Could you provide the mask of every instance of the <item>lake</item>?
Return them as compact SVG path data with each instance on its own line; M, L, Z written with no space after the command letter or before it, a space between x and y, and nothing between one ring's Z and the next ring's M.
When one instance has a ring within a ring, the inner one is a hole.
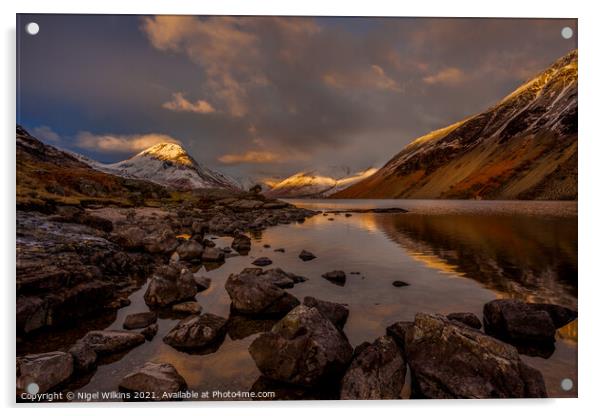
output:
M211 288L196 295L204 311L228 317L230 312L230 300L224 288L225 279L232 273L238 273L256 258L266 256L273 261L272 266L309 278L289 291L301 300L305 295L349 305L350 315L344 330L353 346L383 335L387 326L399 320L412 320L417 312L439 313L472 312L481 317L483 305L492 299L512 297L527 301L550 302L577 309L577 202L367 200L289 200L299 206L323 211L383 207L402 207L410 212L393 214L355 213L348 217L343 214L316 215L303 223L275 226L253 236L254 241L249 255L230 258L220 267L208 271L203 267L195 273L212 278ZM269 330L272 321L234 320L224 341L215 352L203 355L180 352L162 342L162 338L178 321L174 316L160 315L158 334L154 339L128 352L117 361L105 362L95 373L73 386L87 392L116 390L121 378L147 361L156 359L173 364L192 390L248 391L260 374L246 349L261 330ZM555 349L523 356L523 360L543 373L550 397L577 397L577 320L558 331ZM108 328L121 329L125 315L149 310L143 300L146 285L131 295L131 305L121 309ZM337 269L348 273L345 286L338 286L321 277L323 273ZM313 252L318 258L304 263L297 257L302 248ZM573 380L574 388L568 392L561 390L560 383L565 377ZM231 237L219 237L214 240L218 246L230 246ZM396 279L410 284L404 287L391 286ZM283 247L286 252L274 252Z

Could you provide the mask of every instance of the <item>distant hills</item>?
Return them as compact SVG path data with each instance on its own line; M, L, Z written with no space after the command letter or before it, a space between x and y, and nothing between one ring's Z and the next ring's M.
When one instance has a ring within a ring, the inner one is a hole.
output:
M576 49L558 60L547 69L521 86L488 110L418 138L404 148L373 175L333 194L333 198L515 199L571 200L577 198L577 129L578 107L577 103L578 53Z

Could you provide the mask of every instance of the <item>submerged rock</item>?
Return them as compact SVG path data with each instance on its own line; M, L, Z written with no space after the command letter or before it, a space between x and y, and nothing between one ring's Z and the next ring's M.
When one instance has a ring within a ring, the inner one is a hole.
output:
M309 296L304 298L303 305L316 308L319 312L333 323L337 328L342 329L345 324L349 314L348 308L344 305L332 302L321 300Z
M578 316L576 312L560 306L547 304L531 304L512 299L498 299L485 304L483 312L484 324L486 333L514 344L528 343L554 343L556 329L567 324Z
M316 258L316 256L312 253L308 251L304 250L302 250L298 257L304 261L309 261Z
M260 257L253 261L252 264L261 267L270 265L273 262L267 257Z
M183 377L177 371L174 366L168 363L163 363L147 362L140 368L125 376L121 381L118 388L123 391L130 392L151 393L153 396L146 399L157 401L171 399L163 394L174 394L187 389L187 385Z
M352 361L341 382L341 399L362 400L374 399L372 400L395 399L400 398L401 391L405 382L406 364L396 343L391 337L383 336L361 350Z
M471 313L451 313L447 315L448 319L457 321L469 326L478 330L482 328L482 325L479 319L475 314Z
M44 393L61 384L68 380L73 373L74 368L72 355L68 353L57 351L38 354L34 354L18 357L16 362L17 376L17 393L25 392L30 384L35 383L39 388L38 393Z
M190 301L181 303L172 306L172 311L177 312L175 313L196 314L200 314L202 310L201 306L198 302L194 301Z
M150 341L154 338L158 331L158 325L159 324L155 323L148 326L140 331L140 332L145 338L145 339Z
M397 280L392 283L392 285L395 287L402 287L409 286L409 284L403 281Z
M344 271L339 270L336 270L322 274L322 277L338 285L344 285L346 281L346 275Z
M523 363L516 348L467 326L448 319L442 316L418 313L412 326L407 329L405 336L405 354L412 373L412 397L437 398L510 398L547 397L543 378L539 372Z
M126 317L123 325L124 329L129 329L127 330L144 328L156 322L158 318L154 312L140 312L142 313L137 313L129 315Z
M282 316L299 304L299 300L278 286L278 283L282 284L282 276L273 277L278 274L273 271L262 272L262 269L254 268L246 268L241 273L230 275L226 281L225 288L231 298L233 309L243 314L260 315L278 315Z
M225 254L219 248L213 247L205 247L202 256L202 261L205 262L223 262L224 260Z
M226 319L217 315L209 314L192 315L182 320L163 338L163 341L174 348L185 349L200 349L216 342L223 338L226 330Z
M81 342L89 346L98 354L109 354L125 350L130 349L145 342L145 338L142 334L134 332L115 330L97 330L88 332L81 340Z
M199 292L208 289L211 283L211 278L202 276L196 276L196 274L193 278L197 286L197 289Z
M250 251L251 247L251 239L245 235L243 234L239 234L234 237L232 242L231 245L232 249L236 250L238 253L242 254L246 254Z
M312 387L338 378L345 370L352 357L352 348L345 336L326 318L317 309L301 305L291 311L273 327L271 331L262 334L252 342L249 348L250 353L261 373L271 379L297 385Z

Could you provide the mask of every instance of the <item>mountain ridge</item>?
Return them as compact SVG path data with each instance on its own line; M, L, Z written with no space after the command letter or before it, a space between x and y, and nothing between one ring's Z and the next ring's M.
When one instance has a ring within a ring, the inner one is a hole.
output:
M403 198L486 199L577 199L577 99L578 51L574 50L500 100L497 104L480 113L417 138L405 147L372 176L334 194L332 198Z

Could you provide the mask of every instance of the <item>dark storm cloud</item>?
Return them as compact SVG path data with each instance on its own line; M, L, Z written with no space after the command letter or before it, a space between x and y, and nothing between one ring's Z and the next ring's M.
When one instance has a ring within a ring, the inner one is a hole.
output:
M415 137L485 109L577 45L575 39L568 41L559 37L561 28L568 25L576 29L574 20L505 19L326 18L234 17L26 16L22 22L34 18L42 24L39 37L20 36L20 121L28 126L49 129L69 147L106 160L124 156L128 148L124 141L140 143L163 135L182 142L198 160L237 176L283 176L302 169L327 169L345 164L355 171L383 163ZM120 151L106 152L106 148L94 148L95 141L106 143L107 136L121 144ZM82 149L82 132L88 132L87 147Z

